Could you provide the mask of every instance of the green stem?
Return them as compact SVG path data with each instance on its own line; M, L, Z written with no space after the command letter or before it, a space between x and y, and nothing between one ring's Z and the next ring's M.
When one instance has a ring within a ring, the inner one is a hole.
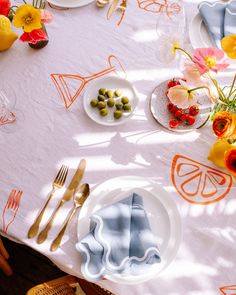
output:
M198 86L200 87L193 88L188 90L188 92L189 94L194 91L201 89L207 89L209 96L209 97L213 98L212 97L211 93L208 87L206 86Z
M186 51L183 49L179 47L174 47L175 50L179 50L183 52L188 56L190 60L192 60L192 56Z
M236 75L235 73L234 77L230 90L228 97L228 99L231 97L232 91L234 87L236 79Z

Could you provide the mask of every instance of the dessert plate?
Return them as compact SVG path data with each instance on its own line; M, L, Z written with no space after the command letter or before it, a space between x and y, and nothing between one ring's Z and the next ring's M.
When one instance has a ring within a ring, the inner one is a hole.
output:
M87 5L95 1L96 0L47 0L49 3L58 7L65 8L75 8Z

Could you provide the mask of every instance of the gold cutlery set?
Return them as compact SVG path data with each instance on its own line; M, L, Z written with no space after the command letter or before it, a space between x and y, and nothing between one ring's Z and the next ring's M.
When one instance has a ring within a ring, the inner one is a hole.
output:
M86 162L83 158L80 162L78 167L58 206L57 207L52 214L43 230L39 234L37 238L37 243L40 244L44 242L47 239L48 233L52 226L55 217L57 213L64 204L74 198L74 205L72 209L68 215L62 228L52 243L50 250L55 251L60 245L63 236L67 227L75 213L78 208L81 207L89 195L90 191L89 185L86 183L80 186L80 182L84 174L85 169L86 165ZM28 231L28 238L34 238L38 233L40 224L47 207L50 201L56 190L60 189L64 186L69 170L68 166L62 165L58 173L53 182L52 189L46 202L35 221Z

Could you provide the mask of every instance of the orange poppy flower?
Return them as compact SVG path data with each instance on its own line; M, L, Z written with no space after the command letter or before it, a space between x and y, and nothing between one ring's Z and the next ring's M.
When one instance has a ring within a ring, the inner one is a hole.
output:
M228 151L225 154L225 165L226 167L229 171L231 173L234 175L236 175L236 149L232 149Z
M214 117L213 125L212 125L215 135L219 138L232 138L236 137L236 115L234 114L232 114L226 111L222 111L224 112L218 112Z

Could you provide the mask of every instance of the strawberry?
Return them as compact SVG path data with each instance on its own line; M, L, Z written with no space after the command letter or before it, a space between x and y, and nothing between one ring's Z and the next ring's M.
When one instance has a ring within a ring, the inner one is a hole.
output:
M170 102L167 104L167 109L171 112L174 106L174 104Z
M182 112L178 109L174 114L174 117L178 119L182 116Z
M172 109L169 111L174 114L178 109L178 108L175 104Z
M171 119L169 122L169 126L172 128L176 128L180 123L181 122L175 119Z
M166 96L167 98L168 96L168 90L165 92Z
M168 82L168 89L177 85L180 85L180 82L178 81L174 78Z
M198 115L199 111L199 107L197 105L194 105L190 106L189 110L189 114L193 116L194 116Z
M194 116L188 115L186 115L186 121L188 125L193 125L195 123L195 119Z
M182 122L186 120L186 114L182 114L180 118L178 119Z

